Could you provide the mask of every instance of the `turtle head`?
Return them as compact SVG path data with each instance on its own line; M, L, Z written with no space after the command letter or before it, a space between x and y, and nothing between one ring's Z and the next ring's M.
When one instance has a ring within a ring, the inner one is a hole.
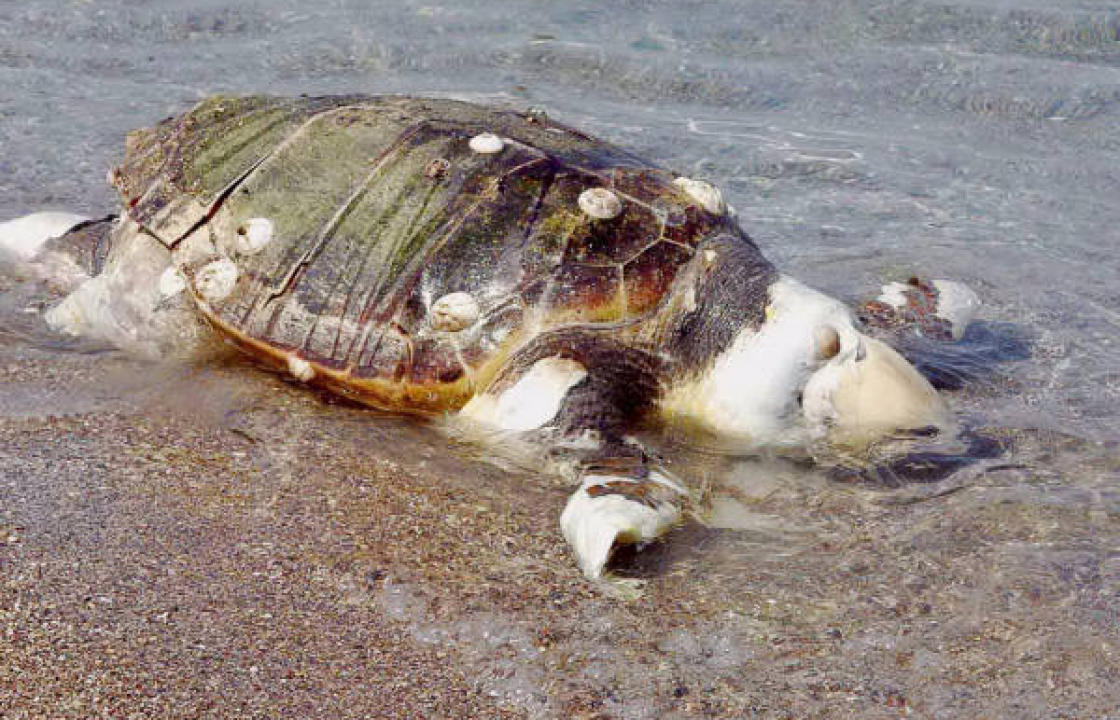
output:
M946 409L936 390L910 363L885 343L856 331L841 334L833 324L822 324L815 329L812 354L815 367L810 373L801 392L801 406L806 426L814 435L827 437L834 444L860 447L897 431L943 428L947 421Z
M927 380L895 350L862 332L849 309L842 303L782 275L770 284L762 324L747 323L699 380L668 393L668 413L688 415L693 423L728 438L741 438L750 444L771 446L798 445L822 440L844 447L861 447L897 431L945 427L947 415L941 398Z
M791 365L805 369L788 380L796 391L800 417L797 422L815 439L826 439L834 445L862 447L880 438L902 431L945 427L947 419L946 408L936 390L908 361L886 344L863 333L848 308L838 301L786 278L781 278L772 288L767 320L759 335L765 334L767 324L784 329L785 345L776 344L774 352L791 354Z

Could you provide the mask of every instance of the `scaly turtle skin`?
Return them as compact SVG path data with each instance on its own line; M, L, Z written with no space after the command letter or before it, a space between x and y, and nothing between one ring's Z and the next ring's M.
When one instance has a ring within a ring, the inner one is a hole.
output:
M629 153L535 114L496 110L451 100L350 96L317 98L213 97L181 116L129 135L124 163L109 174L123 198L124 214L118 223L92 223L53 241L13 235L57 225L58 217L26 218L0 244L72 265L68 278L88 278L45 316L51 326L149 352L196 344L202 336L192 315L197 312L248 352L308 381L385 410L429 415L455 412L472 422L550 442L578 455L581 483L560 518L564 533L588 577L599 576L615 544L653 539L677 522L688 491L651 460L630 434L652 418L757 446L866 443L897 429L941 424L943 406L930 384L889 347L865 335L845 306L778 273L732 218L715 187L660 169Z

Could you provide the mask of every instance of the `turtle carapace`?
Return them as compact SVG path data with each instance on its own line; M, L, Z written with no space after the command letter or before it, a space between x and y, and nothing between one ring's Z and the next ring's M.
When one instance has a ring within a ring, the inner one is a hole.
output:
M160 355L191 348L209 333L198 317L250 354L303 381L385 410L431 416L455 413L472 422L551 443L577 455L579 485L562 514L562 529L586 575L599 576L614 545L656 538L677 521L689 491L649 457L633 433L653 423L667 423L761 447L864 443L897 429L938 425L944 405L930 384L891 348L863 333L848 307L779 273L744 232L715 186L676 174L542 116L441 99L350 96L309 98L217 97L127 138L125 160L109 174L123 201L119 219L83 224L60 238L24 242L27 257L67 257L73 291L46 316L57 330L100 337L139 352Z

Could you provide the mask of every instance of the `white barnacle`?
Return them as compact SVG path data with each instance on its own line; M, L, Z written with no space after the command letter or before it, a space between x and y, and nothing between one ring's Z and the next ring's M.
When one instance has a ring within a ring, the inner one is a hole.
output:
M481 154L494 154L500 152L504 147L504 141L498 136L489 132L485 132L475 136L470 139L469 144L470 149L475 152Z
M616 194L608 189L599 187L587 189L581 193L578 199L579 206L584 213L595 219L611 219L618 216L622 211L622 202Z
M205 265L195 274L194 281L195 289L203 299L209 302L221 301L230 295L235 287L239 276L239 271L236 265L228 259L223 258Z
M707 182L684 177L678 177L672 182L710 213L721 216L727 212L727 207L719 189Z
M161 274L158 281L158 288L161 296L165 298L175 296L184 290L186 286L186 281L179 269L173 265L169 265Z
M308 361L294 354L287 356L287 363L288 369L292 376L303 382L308 382L315 377L315 373L314 369Z
M255 217L250 219L246 224L237 230L236 247L238 252L244 255L252 255L257 253L272 240L273 224L268 218Z
M454 292L443 296L432 304L429 310L432 327L438 330L453 332L461 330L474 324L480 314L479 304L471 294L464 292Z

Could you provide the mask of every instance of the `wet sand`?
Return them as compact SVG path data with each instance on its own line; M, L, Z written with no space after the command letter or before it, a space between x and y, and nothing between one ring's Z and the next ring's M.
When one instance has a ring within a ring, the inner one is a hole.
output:
M868 503L868 490L838 483L812 489L800 522L814 527L812 543L791 542L789 554L749 555L752 531L685 526L670 544L622 564L640 586L625 592L590 584L574 569L556 522L568 490L560 482L482 464L432 430L333 402L226 355L190 365L152 366L111 353L73 354L11 344L0 352L0 397L41 392L41 414L7 412L0 420L0 717L196 717L1114 717L1120 698L1116 591L1120 565L1099 565L1077 542L1117 542L1116 515L1026 500L1008 487L1044 486L1047 479L1013 467L993 470L964 488L942 488L941 504L927 508L939 488L912 489ZM1017 439L1019 457L1077 451L1086 472L1116 471L1115 448L1066 448L1067 437L1040 435ZM761 513L787 490L741 490L737 499ZM1062 567L1051 567L1054 548L1064 546Z

